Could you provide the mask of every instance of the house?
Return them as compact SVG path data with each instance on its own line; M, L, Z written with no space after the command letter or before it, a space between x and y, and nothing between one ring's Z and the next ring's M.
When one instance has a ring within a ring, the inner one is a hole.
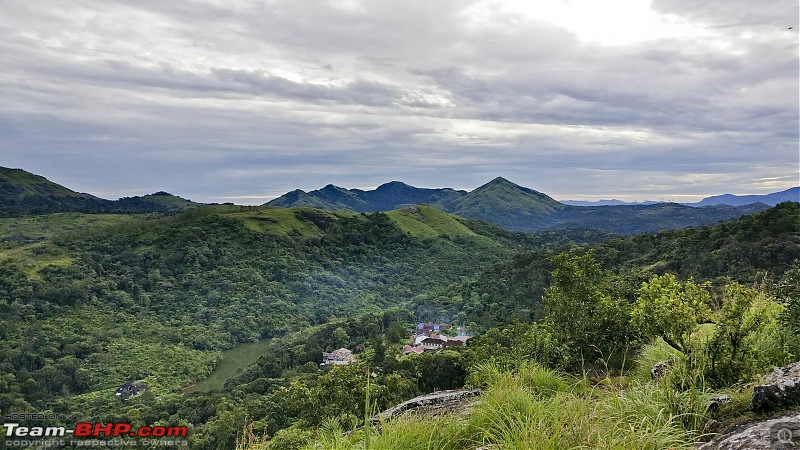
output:
M426 351L433 351L438 350L445 347L447 340L447 336L442 336L440 337L426 337L420 342Z
M419 323L416 332L416 336L422 336L420 335L429 336L433 334L438 334L441 330L441 325L432 323Z
M466 341L472 337L466 334L466 330L462 327L458 328L458 336L452 337L441 333L442 330L452 328L448 325L442 325L431 323L419 323L409 342L408 348L417 348L421 346L426 351L434 351L449 347L461 347L466 346ZM408 354L404 346L404 354Z
M402 349L404 355L411 353L416 353L418 354L424 352L425 349L423 345L417 345L413 346L409 345L405 345Z
M324 368L337 365L348 365L352 363L356 360L351 351L345 348L341 348L331 352L323 352L323 360L319 367Z
M450 337L448 339L448 346L466 346L466 342L473 336L462 335L458 335L460 336Z
M116 396L120 397L123 400L128 400L134 396L141 394L147 390L147 385L142 382L138 380L130 383L126 383L119 387L116 391Z

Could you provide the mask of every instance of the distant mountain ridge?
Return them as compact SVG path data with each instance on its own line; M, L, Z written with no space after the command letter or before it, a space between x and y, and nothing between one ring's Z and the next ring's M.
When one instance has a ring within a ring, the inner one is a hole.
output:
M741 195L725 194L708 197L696 203L685 203L689 206L697 206L702 207L723 204L733 206L741 206L756 203L762 203L773 206L786 201L800 202L800 187L794 187L783 191L762 195Z
M650 205L664 202L651 201L635 202L628 202L616 199L602 199L597 201L581 200L562 200L561 203L572 206L585 206L589 207L602 206L612 206L635 205Z
M516 184L502 177L498 177L470 192L446 188L442 189L420 189L397 181L385 184L372 191L343 188L331 185L307 193L301 190L293 191L264 204L268 206L288 207L305 206L331 210L348 209L359 212L389 211L413 204L425 203L449 213L468 218L488 222L512 231L533 232L550 228L590 228L619 233L640 233L704 225L737 218L742 215L762 211L768 208L768 204L758 203L738 207L721 205L699 208L673 203L640 204L597 207L566 205L540 192Z
M758 195L742 195L724 194L707 197L698 202L686 202L680 203L687 206L700 207L718 205L741 206L757 203L762 203L773 206L786 201L800 202L800 187L794 187L783 191L768 194ZM661 203L665 202L652 201L634 202L627 202L616 199L607 200L603 199L598 201L575 200L562 200L561 203L574 206L609 206L632 205L647 205Z
M307 193L301 190L295 190L269 202L264 206L283 207L309 207L326 210L350 210L358 212L385 212L422 204L466 218L487 222L511 231L534 232L546 229L583 228L623 234L652 232L710 224L765 210L770 206L761 202L743 206L713 205L699 208L672 203L591 207L565 205L542 193L516 184L500 176L470 192L448 188L436 189L417 188L398 181L387 183L373 190L347 189L331 185ZM60 212L115 213L170 212L205 206L164 192L143 196L127 197L112 201L76 192L48 180L20 169L0 168L0 217Z
M267 203L267 205L285 207L301 206L332 210L347 209L359 212L374 212L394 210L407 206L422 204L438 204L453 201L468 193L464 191L458 191L449 188L437 189L416 188L398 181L393 181L382 185L374 190L346 189L330 184L322 188L307 193L301 190L292 191Z
M88 194L76 192L42 177L23 170L0 167L0 217L30 214L42 214L58 212L113 213L167 212L181 210L198 204L162 191L149 195L123 198L113 201L104 199Z

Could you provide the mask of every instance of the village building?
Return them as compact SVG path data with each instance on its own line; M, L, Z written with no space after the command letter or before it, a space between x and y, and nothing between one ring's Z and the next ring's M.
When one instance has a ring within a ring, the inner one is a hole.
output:
M403 354L414 353L420 353L423 351L437 351L447 347L463 347L471 336L466 335L466 330L462 327L458 328L459 336L448 336L440 333L443 329L450 328L449 326L431 323L419 323L414 333L411 337L409 344L403 347Z
M355 357L350 350L345 348L341 348L331 352L323 352L323 360L319 367L324 368L339 365L348 365L356 361Z
M119 387L116 391L115 395L123 400L128 400L134 396L141 394L147 390L147 385L140 381L135 381L130 383L126 383Z

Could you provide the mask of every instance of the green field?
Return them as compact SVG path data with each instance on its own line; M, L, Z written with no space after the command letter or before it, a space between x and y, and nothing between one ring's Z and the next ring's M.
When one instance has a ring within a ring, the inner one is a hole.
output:
M270 342L269 338L255 343L248 343L239 345L232 349L223 352L222 358L208 378L187 388L184 392L205 392L222 389L226 381L257 361L260 356L264 353Z

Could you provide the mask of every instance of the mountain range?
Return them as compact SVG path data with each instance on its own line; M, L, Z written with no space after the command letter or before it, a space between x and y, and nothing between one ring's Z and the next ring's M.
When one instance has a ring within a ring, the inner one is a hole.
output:
M268 206L289 207L305 206L331 210L345 209L361 212L389 211L416 204L425 203L444 211L464 217L488 222L513 231L532 232L552 228L591 228L620 233L641 233L709 224L764 210L780 201L781 195L790 197L794 191L797 202L797 188L768 196L752 196L765 201L733 206L718 202L710 205L698 204L701 208L675 203L667 203L607 205L600 207L578 206L561 203L543 193L519 185L499 176L488 183L469 192L447 188L441 189L421 189L396 181L382 185L374 190L347 189L328 184L322 189L306 192L297 189L264 204Z
M732 196L728 194L703 200L694 207L675 203L612 205L599 207L577 206L561 203L543 193L515 184L501 176L472 191L457 190L449 188L435 189L418 188L398 181L386 183L373 190L347 189L329 184L321 189L308 192L294 190L267 203L265 207L308 207L327 210L351 210L357 212L385 212L422 204L463 217L487 222L511 231L530 232L558 228L587 228L625 234L650 232L710 224L765 210L783 199L798 200L798 188L764 196ZM76 192L24 170L0 168L0 216L63 212L117 213L167 212L207 206L163 192L142 196L120 198L114 201ZM759 203L742 204L751 200ZM737 203L730 206L724 202Z
M773 206L785 201L792 201L796 202L800 201L800 187L794 187L783 191L761 195L736 195L727 193L725 194L707 197L699 202L690 203L684 202L682 204L687 206L700 207L723 204L733 206L741 206L756 203L762 203ZM627 202L616 199L609 200L588 201L580 200L564 200L560 203L576 206L645 205L651 204L664 203L655 201L633 202Z

